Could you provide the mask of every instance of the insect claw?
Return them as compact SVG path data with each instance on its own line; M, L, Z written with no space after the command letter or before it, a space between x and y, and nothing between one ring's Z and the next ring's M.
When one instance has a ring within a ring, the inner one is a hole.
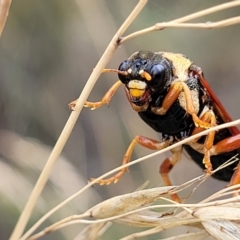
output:
M72 102L68 104L69 109L73 111L75 110L76 101L77 100L73 101Z
M210 175L212 175L212 170L210 169L206 169L205 172L206 173Z
M206 171L205 169L206 173L207 173L211 175L212 173L212 165L210 159L210 157L208 156L204 156L203 161L204 166L205 164Z
M88 183L90 183L95 180L94 178L90 178L88 181Z
M115 185L119 180L120 179L115 179L114 182Z

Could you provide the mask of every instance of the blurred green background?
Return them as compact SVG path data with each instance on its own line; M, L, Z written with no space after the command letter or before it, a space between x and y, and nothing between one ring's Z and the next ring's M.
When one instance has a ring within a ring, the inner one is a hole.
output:
M78 97L94 67L114 34L138 1L123 0L119 1L93 0L86 1L40 0L13 1L8 19L0 43L0 171L1 175L0 188L0 240L8 238L47 159L70 114L67 104ZM109 107L105 106L95 111L84 109L39 201L30 223L31 224L62 200L74 193L86 184L89 177L96 177L120 165L125 152L131 140L137 135L142 135L157 139L162 138L142 122L127 102L124 91L120 89L113 98ZM240 60L240 24L230 27L215 29L179 29L173 28L140 36L124 43L117 51L107 67L115 68L133 52L140 50L166 51L183 53L202 68L208 81L234 120L239 118ZM158 172L159 165L169 153L148 160L130 168L130 172L125 175L118 184L100 187L96 186L53 216L51 222L71 214L77 214L89 208L100 201L116 195L131 192L148 179L151 186L159 186L163 184ZM125 34L154 25L158 22L166 22L227 1L173 0L151 0ZM174 169L171 174L174 184L180 184L201 174L202 170L188 159L184 159ZM89 98L90 101L98 101L117 79L115 75L110 73L101 76ZM228 184L210 179L193 194L192 202L200 200ZM198 19L194 22L216 21L239 15L240 8L237 7ZM71 239L79 233L81 227L75 225L41 239ZM105 234L102 239L118 239L139 229L117 226ZM152 152L137 146L133 159Z

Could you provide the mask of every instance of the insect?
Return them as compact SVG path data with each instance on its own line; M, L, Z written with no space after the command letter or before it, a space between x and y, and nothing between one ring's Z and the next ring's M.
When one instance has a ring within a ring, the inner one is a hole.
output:
M123 159L122 165L129 162L135 145L138 144L149 149L156 150L162 149L176 142L186 138L218 124L231 121L230 117L212 90L203 76L202 70L184 55L166 52L139 51L133 54L126 60L121 63L118 70L110 69L105 69L104 72L117 72L120 80L116 82L99 102L86 102L85 106L94 109L98 108L105 104L108 104L118 88L123 84L128 101L135 112L137 112L141 119L154 130L162 134L162 140L160 141L141 136L136 136L130 144ZM172 185L168 173L181 158L183 150L201 167L209 173L232 157L239 153L240 147L240 133L236 126L216 132L211 132L206 136L201 137L180 147L172 149L172 156L164 160L160 167L160 173L166 185ZM240 170L233 171L239 163L235 163L215 173L213 177L225 181L230 181L230 185L240 183ZM127 170L126 167L111 178L105 179L99 181L100 185L116 183ZM173 200L180 201L177 195L172 195ZM75 105L75 101L69 104L72 109Z

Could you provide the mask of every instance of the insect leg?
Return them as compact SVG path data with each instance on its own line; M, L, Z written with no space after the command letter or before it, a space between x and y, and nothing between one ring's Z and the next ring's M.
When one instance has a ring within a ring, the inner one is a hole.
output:
M166 186L172 186L172 184L169 177L169 174L172 169L177 162L181 159L182 151L182 146L175 148L171 150L172 154L172 156L168 158L166 158L162 164L160 166L159 172L162 177L164 182ZM180 203L181 202L179 196L176 194L172 194L171 196L172 200L173 200Z
M167 111L173 104L178 98L182 90L182 85L181 87L180 80L179 82L175 82L170 88L167 94L164 99L161 107L152 107L151 111L152 110L155 114L161 115L164 115Z
M136 136L132 141L129 146L127 150L123 159L122 165L126 164L126 163L130 162L131 156L133 152L133 150L136 144L138 144L149 149L154 150L160 150L165 148L170 145L173 141L173 138L168 139L161 142L142 136ZM103 185L108 185L112 183L117 183L122 176L128 169L129 168L125 167L115 175L113 177L106 179L99 180L98 184ZM91 178L90 181L94 180L94 178Z
M210 155L210 150L212 149L215 136L215 131L213 131L207 134L204 144L200 144L196 142L200 139L199 138L194 140L191 144L190 142L190 146L196 150L200 151L202 150L204 154L203 163L205 166L207 172L210 173L211 173L212 169L212 166L210 158L211 154ZM208 109L200 119L205 122L209 123L212 125L216 125L216 117L213 111ZM204 131L204 128L199 127L195 127L195 128L192 133L192 135L196 134L200 132Z
M122 84L120 80L119 80L110 88L104 96L101 101L97 102L90 102L86 101L84 105L84 107L91 107L91 110L94 110L100 107L105 104L109 104L109 103L111 100L116 91L120 86ZM77 100L75 100L68 104L69 108L72 110L74 109Z
M227 152L231 152L232 151L240 148L240 134L238 134L224 139L219 142L213 146L210 152L211 155L216 155ZM230 182L230 186L231 185L239 184L240 182L240 163L239 163L235 170Z
M188 86L185 82L181 81L176 81L170 88L167 94L164 99L161 107L160 108L156 107L152 108L152 110L155 114L164 115L166 112L173 104L178 98L181 92L183 91L185 96L186 102L186 112L192 116L194 122L197 127L199 126L202 128L210 128L212 125L199 119L196 112L195 111L192 98L191 96L191 92Z
M229 186L236 185L236 184L240 184L240 161L235 169L230 181Z

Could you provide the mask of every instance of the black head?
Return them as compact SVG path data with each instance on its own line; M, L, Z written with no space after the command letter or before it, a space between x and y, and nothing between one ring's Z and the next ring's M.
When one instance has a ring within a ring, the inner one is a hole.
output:
M161 53L155 53L148 51L142 51L135 53L128 59L122 62L119 67L119 71L126 73L124 74L118 74L120 81L125 85L126 89L129 93L130 101L135 102L135 103L139 101L141 102L145 99L149 99L151 98L146 98L146 94L152 94L156 92L160 93L169 87L171 75L171 67L165 58L162 57Z

